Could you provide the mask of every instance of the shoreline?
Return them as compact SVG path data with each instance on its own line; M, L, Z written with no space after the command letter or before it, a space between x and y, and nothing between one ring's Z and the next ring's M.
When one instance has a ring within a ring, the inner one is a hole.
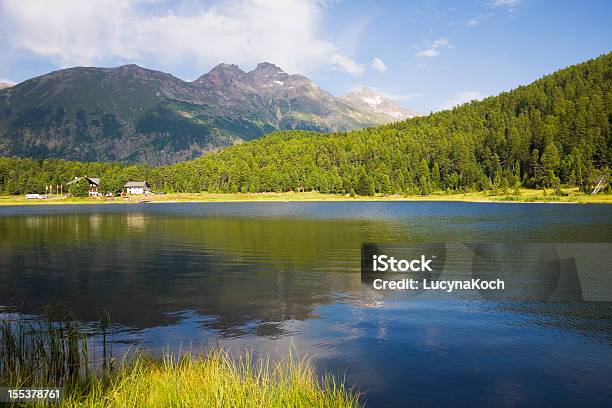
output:
M543 190L521 189L519 195L504 194L494 195L488 192L474 192L450 194L439 192L427 196L415 195L403 195L351 196L336 194L324 194L316 192L255 193L178 193L158 195L154 194L146 196L132 196L128 199L120 197L107 198L103 197L88 197L78 198L74 197L52 196L45 199L34 199L26 200L23 195L17 196L0 196L0 206L7 206L93 204L143 204L138 201L145 199L149 201L145 204L175 203L190 203L211 202L228 203L251 202L347 202L452 202L485 203L523 203L546 204L612 204L612 194L603 194L591 195L579 192L575 189L564 190L566 195L558 196L551 193L545 194Z
M112 354L112 342L107 340L106 329L111 320L108 314L99 321L104 334L98 344L88 336L83 324L72 316L70 310L49 304L48 308L57 314L43 315L34 320L18 311L0 316L0 333L7 342L0 344L0 362L3 368L3 387L18 389L46 388L53 391L25 402L23 397L9 393L9 406L41 406L103 408L134 406L203 406L230 406L237 407L258 406L274 408L315 406L345 408L362 408L360 397L341 377L334 377L331 372L318 373L312 361L297 354L290 347L286 355L274 360L267 355L256 355L247 349L233 353L219 346L196 349L186 349L184 353L170 353L170 346L160 348L162 354L156 355L139 349L129 350L117 357ZM101 353L101 357L93 360L90 351ZM65 366L73 369L62 370Z

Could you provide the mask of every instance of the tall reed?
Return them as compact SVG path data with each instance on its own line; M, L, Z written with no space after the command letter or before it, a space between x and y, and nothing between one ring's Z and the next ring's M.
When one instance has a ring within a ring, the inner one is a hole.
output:
M331 375L319 377L310 361L292 354L278 361L272 361L268 358L255 358L248 352L235 356L219 346L201 353L191 351L179 356L166 352L159 359L137 351L123 357L116 368L106 340L110 320L107 315L100 323L102 331L102 360L92 361L88 338L80 325L67 313L52 310L43 314L43 318L32 319L20 313L5 314L0 324L0 385L15 387L63 387L65 398L59 403L60 407L245 407L285 407L356 408L360 406L359 396ZM32 402L29 406L48 406L46 402Z

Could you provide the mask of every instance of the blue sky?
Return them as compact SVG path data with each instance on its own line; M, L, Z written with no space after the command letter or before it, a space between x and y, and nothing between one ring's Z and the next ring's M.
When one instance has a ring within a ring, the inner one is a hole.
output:
M0 78L17 82L61 68L76 66L114 66L131 63L167 72L186 80L193 80L220 62L233 63L248 71L260 61L269 61L292 73L303 73L332 94L339 95L361 86L367 86L386 94L409 108L425 113L513 88L564 67L612 51L612 1L481 0L455 1L222 0L216 1L170 0L123 0L73 1L0 0Z

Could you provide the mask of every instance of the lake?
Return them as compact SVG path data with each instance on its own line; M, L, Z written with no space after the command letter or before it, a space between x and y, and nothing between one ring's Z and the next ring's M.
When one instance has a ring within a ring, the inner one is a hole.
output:
M612 207L604 205L511 204L482 203L398 202L254 203L198 203L124 205L0 206L0 306L21 305L34 313L43 304L66 302L84 322L96 322L106 310L113 320L115 353L133 345L159 352L164 345L173 350L219 344L237 352L248 348L258 353L284 357L292 348L310 357L318 369L339 375L361 392L369 407L404 406L606 406L612 399L612 302L609 296L612 270L587 268L579 299L568 301L502 301L451 296L420 300L396 291L377 291L360 279L360 252L362 243L494 242L505 243L612 243ZM609 246L596 246L589 259L610 259Z

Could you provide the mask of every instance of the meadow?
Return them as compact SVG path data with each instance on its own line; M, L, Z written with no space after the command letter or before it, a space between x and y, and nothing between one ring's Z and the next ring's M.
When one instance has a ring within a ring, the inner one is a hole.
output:
M52 195L45 199L39 200L34 199L26 200L24 196L6 195L0 196L0 205L96 204L122 203L131 204L140 203L143 199L151 203L178 202L247 202L266 201L270 202L333 201L448 201L471 202L539 202L574 203L612 203L612 194L608 193L588 194L582 193L576 188L562 189L562 194L557 194L551 189L522 189L495 192L487 191L478 192L450 193L443 191L436 191L429 195L384 195L364 196L344 194L325 194L317 192L249 193L174 193L159 195L153 194L145 196L117 197L68 197Z

